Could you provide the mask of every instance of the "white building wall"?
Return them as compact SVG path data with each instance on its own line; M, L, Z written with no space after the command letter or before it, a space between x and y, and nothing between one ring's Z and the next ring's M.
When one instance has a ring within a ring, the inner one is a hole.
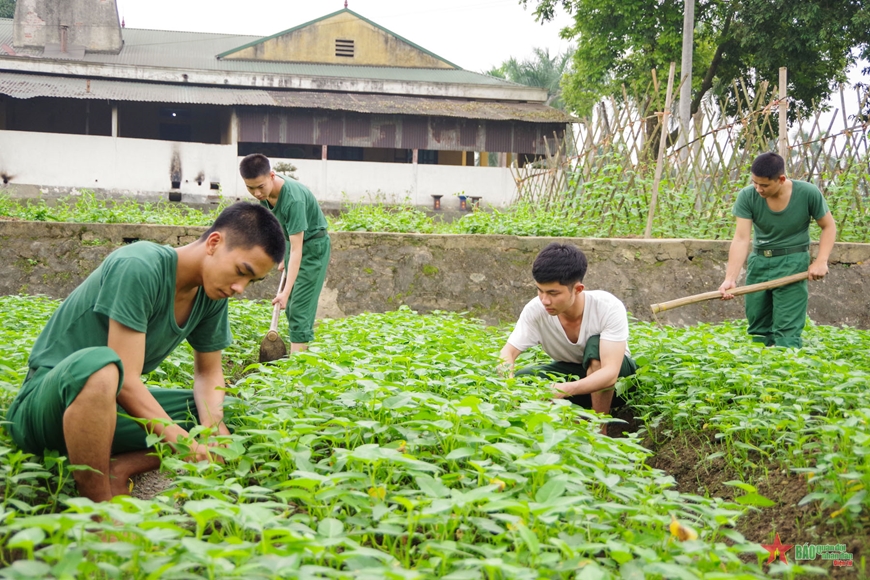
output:
M174 172L180 177L180 192L186 197L206 199L207 195L219 193L209 189L211 181L225 184L234 183L238 163L235 146L107 137L12 131L0 131L0 169L11 177L10 182L14 185L32 185L48 191L87 188L148 197L158 194L162 197L168 197Z
M295 174L299 181L309 187L320 201L332 204L347 202L381 202L431 207L433 203L432 195L443 195L441 202L444 209L459 209L457 195L480 196L482 206L504 207L510 204L516 197L516 186L509 168L384 163L326 160L278 159L272 158L273 163L287 162L297 167ZM244 184L239 177L236 187L240 194L244 193Z
M509 168L487 167L466 167L431 165L418 165L417 194L420 206L431 204L431 195L444 195L441 201L444 208L458 209L458 195L481 197L480 203L485 206L503 207L508 205L514 200L516 193L516 186Z
M31 186L50 194L85 188L141 197L145 199L168 198L174 173L180 172L180 191L183 201L205 202L219 193L210 189L210 182L220 183L223 196L243 198L248 195L238 172L239 157L235 145L222 145L94 136L12 131L0 131L0 172L9 177L12 187ZM449 209L459 208L453 195L462 192L469 196L480 196L483 206L505 207L514 199L516 189L509 168L422 165L325 160L273 159L273 162L285 161L297 166L296 177L311 189L320 202L336 205L345 202L371 202L404 203L432 207L432 195L443 195L442 206Z

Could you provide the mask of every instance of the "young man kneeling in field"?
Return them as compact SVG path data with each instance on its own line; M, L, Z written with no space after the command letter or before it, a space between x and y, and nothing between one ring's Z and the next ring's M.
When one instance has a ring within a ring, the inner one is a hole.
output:
M586 291L582 282L587 269L587 258L576 246L553 243L542 250L534 261L532 272L539 296L526 304L514 329L500 353L503 363L512 373L515 361L522 351L539 344L554 361L550 364L522 369L515 374L546 377L551 374L564 376L567 380L553 385L552 398L566 398L571 402L603 414L608 414L614 401L614 386L619 378L633 375L637 369L627 345L629 333L626 309L621 301L605 290ZM616 397L617 406L622 403L621 397Z
M152 432L173 448L199 423L223 435L230 433L223 422L224 380L220 352L232 342L228 319L228 297L242 293L251 281L262 279L284 256L285 244L280 225L268 209L254 204L238 203L223 211L210 229L195 242L176 249L144 241L117 249L59 306L36 341L28 361L29 372L6 417L13 440L22 450L39 455L48 448L68 455L70 464L87 466L92 469L73 472L79 492L93 501L104 501L127 492L127 478L159 467L159 458L148 454L146 435ZM146 388L140 376L154 370L185 338L194 349L194 390ZM187 460L198 461L212 458L207 444L192 443ZM119 413L140 419L139 423Z

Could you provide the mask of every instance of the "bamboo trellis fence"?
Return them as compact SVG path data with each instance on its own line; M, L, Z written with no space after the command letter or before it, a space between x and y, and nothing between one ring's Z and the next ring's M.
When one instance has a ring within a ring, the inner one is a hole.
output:
M567 132L563 140L548 140L548 154L539 161L511 169L517 185L517 199L551 211L574 209L569 215L581 219L600 219L605 235L642 235L635 224L649 207L663 114L654 107L663 107L660 88L654 80L652 94L644 98L612 99L599 103L591 116ZM710 237L718 237L734 224L729 212L736 192L749 183L749 165L758 153L777 149L778 107L777 87L762 83L753 93L742 80L734 83L719 102L707 97L693 120L694 137L683 147L670 145L663 156L662 187L656 219L656 235L679 235L674 215L707 222ZM818 110L806 118L797 118L788 131L786 170L789 177L813 182L823 190L834 213L865 215L870 204L870 170L868 166L868 132L870 121L846 114L845 91L854 90L861 112L867 108L868 92L858 87L853 89L839 88L840 107L827 111ZM667 132L675 134L679 121L678 114L667 115ZM732 116L723 116L726 99L734 104Z

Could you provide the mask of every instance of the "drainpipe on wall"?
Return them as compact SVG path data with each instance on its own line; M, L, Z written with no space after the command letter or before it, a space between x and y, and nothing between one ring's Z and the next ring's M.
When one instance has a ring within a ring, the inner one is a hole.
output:
M413 192L412 199L414 199L414 205L420 205L423 203L417 198L418 188L418 154L419 150L415 147L412 151L412 184Z
M237 155L238 148L239 124L238 115L235 108L230 112L229 140L229 144L232 145Z
M328 145L322 145L321 154L321 177L320 181L322 190L324 195L328 194L329 190L328 185Z

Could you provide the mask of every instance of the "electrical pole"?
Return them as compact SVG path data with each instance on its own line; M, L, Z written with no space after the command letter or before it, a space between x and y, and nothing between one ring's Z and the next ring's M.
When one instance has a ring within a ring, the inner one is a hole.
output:
M688 142L692 133L691 110L692 67L693 53L694 15L694 0L684 0L684 15L681 66L681 80L679 104L679 112L680 128L677 146L681 148L680 160L686 160L688 156L688 150L685 146Z

